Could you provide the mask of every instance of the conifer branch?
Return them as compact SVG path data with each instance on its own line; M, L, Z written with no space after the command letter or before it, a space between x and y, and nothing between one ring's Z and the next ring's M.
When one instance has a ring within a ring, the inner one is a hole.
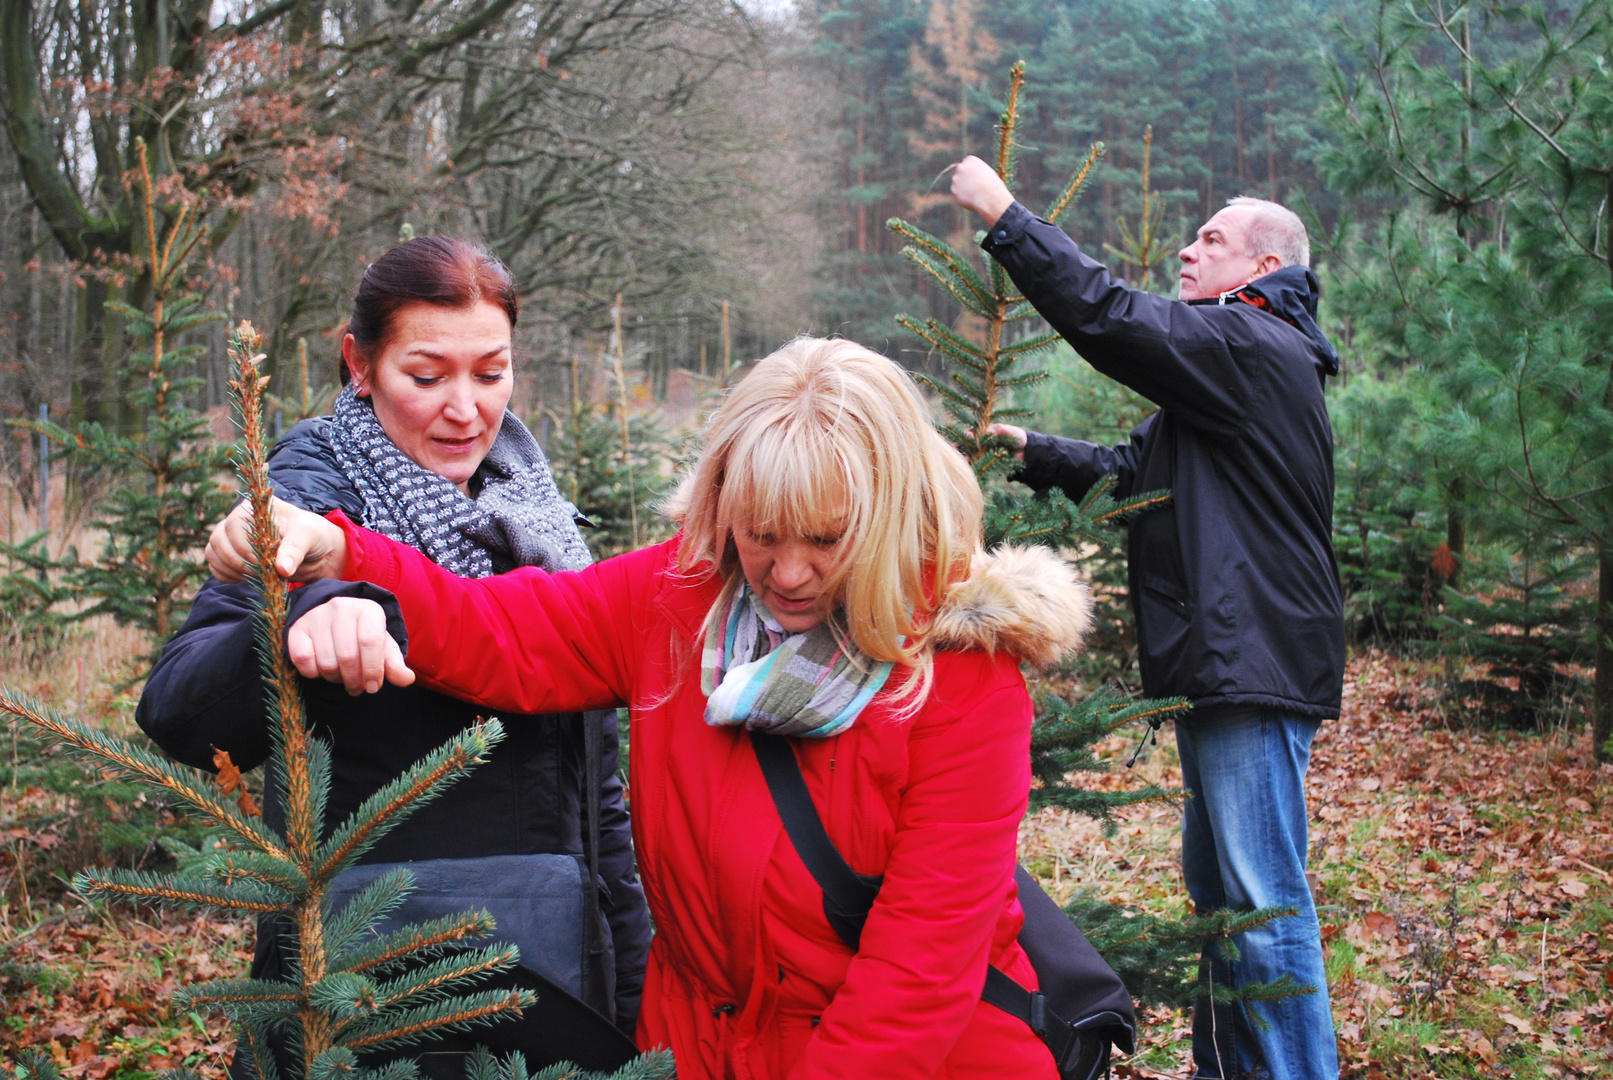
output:
M995 304L998 298L996 294L978 274L951 246L923 230L901 219L893 217L887 220L887 228L903 237L915 246L915 254L926 254L940 266L928 271L940 277L943 272L952 275L968 289L983 310Z
M484 761L488 750L502 740L504 731L495 718L465 730L434 751L404 774L387 784L367 798L318 850L314 857L315 869L311 875L314 881L325 881L370 848L385 834Z
M357 972L382 971L403 960L424 959L448 949L461 947L470 942L484 939L495 930L494 919L484 910L451 915L425 923L410 926L362 945L338 952L332 962L332 969Z
M999 144L997 164L997 172L1006 185L1012 186L1014 157L1014 136L1018 122L1018 102L1024 79L1025 64L1021 59L1010 68L1010 87L1007 101L1001 116L999 126Z
M226 851L207 855L200 866L203 874L227 884L233 884L239 881L251 881L295 896L308 888L308 879L288 859L265 856L257 853L237 851Z
M219 980L184 986L175 991L172 1004L176 1010L199 1008L215 1008L233 1015L239 1015L242 1011L269 1006L282 1006L287 1015L301 999L295 986L284 982L250 979L233 981Z
M109 896L161 905L207 906L236 911L267 914L290 911L295 899L284 893L254 885L215 886L192 877L118 869L81 871L74 879L74 890L84 896Z
M520 1016L536 1003L536 996L527 990L493 990L464 996L411 1010L397 1016L386 1016L369 1025L342 1032L338 1044L356 1050L399 1046L417 1041L428 1034L466 1030L501 1016Z
M286 853L276 837L257 819L245 816L198 772L179 766L143 749L70 719L26 695L7 688L0 688L0 710L54 735L74 750L113 766L133 778L146 781L171 793L201 815L210 824L227 829L243 842L270 856L283 857Z
M241 412L245 452L240 468L252 511L250 536L261 599L262 644L266 651L264 665L272 689L275 745L280 757L278 777L285 788L286 836L288 849L305 874L311 869L321 824L315 815L319 800L309 767L309 743L297 674L285 654L284 635L287 628L287 584L273 569L280 538L273 514L273 492L266 466L267 435L263 425L262 396L269 379L259 374L261 336L249 322L242 322L230 339L230 351L236 372L231 384Z
M280 1080L278 1067L267 1034L267 1023L255 1017L248 1017L240 1024L237 1046L238 1058L245 1050L245 1064L257 1080Z
M924 251L909 246L902 249L901 255L928 274L966 310L983 318L990 318L994 315L992 301L983 301L974 293L974 289L963 276L949 271L946 265Z
M324 924L324 938L328 952L333 956L349 948L367 928L390 915L414 888L413 873L405 867L396 867L372 881L351 898L339 911L327 911Z
M1106 152L1105 143L1097 142L1092 144L1085 160L1061 194L1044 215L1044 219L1055 224L1077 197L1086 184L1090 173L1095 164Z
M431 1000L455 989L455 984L471 982L515 967L521 957L517 946L505 944L480 949L466 950L432 962L397 978L376 985L378 1008L389 1009L419 1001Z

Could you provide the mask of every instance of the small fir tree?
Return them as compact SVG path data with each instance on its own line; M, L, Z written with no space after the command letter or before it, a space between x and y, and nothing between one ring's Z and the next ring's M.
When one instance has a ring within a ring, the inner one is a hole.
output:
M207 234L198 197L186 192L164 210L167 226L159 231L158 193L143 140L136 139L139 169L133 178L143 204L146 247L143 271L149 283L151 307L145 311L118 300L107 301L107 310L126 319L141 343L127 363L135 384L128 399L143 418L141 431L126 435L89 421L72 430L47 421L19 421L17 425L39 433L61 448L60 456L85 470L114 480L94 523L106 532L99 559L82 561L75 552L49 568L59 574L61 587L54 600L88 600L71 617L76 620L110 613L120 624L137 626L150 635L154 650L169 638L186 613L193 590L207 574L198 554L213 523L229 510L234 497L216 479L231 463L231 447L215 444L205 418L183 400L204 384L190 370L204 346L176 344L181 335L225 316L206 308L202 296L185 291L191 256Z
M337 911L326 906L331 883L395 826L468 774L504 735L496 719L470 726L369 797L348 819L326 833L323 820L331 782L329 746L307 732L298 676L284 653L288 585L273 572L257 575L262 602L258 644L263 657L273 749L267 774L286 821L281 831L266 825L225 754L219 756L219 781L95 729L9 689L0 690L0 709L117 774L156 786L214 828L224 841L186 852L177 872L85 871L73 885L85 897L184 907L202 906L280 919L292 939L294 962L286 980L218 980L185 986L175 994L175 1007L219 1010L238 1023L238 1051L257 1080L410 1080L420 1074L414 1061L394 1055L425 1036L474 1028L536 1007L533 993L518 989L475 989L480 982L517 964L515 945L474 946L495 928L486 911L467 912L377 935L373 929L413 887L406 869L384 876ZM256 567L272 566L278 539L265 460L259 337L244 322L231 343L244 430L243 475L253 511L251 535ZM518 1054L501 1061L483 1053L470 1059L471 1080L527 1080L526 1064ZM643 1056L614 1075L614 1080L663 1080L673 1073L669 1054ZM23 1062L34 1080L60 1080L49 1059L37 1055ZM581 1079L584 1073L559 1065L536 1077ZM270 1039L277 1036L292 1059L277 1062ZM194 1075L173 1070L173 1080Z
M548 414L555 423L545 445L559 489L590 524L582 533L595 557L604 559L665 538L665 522L653 509L671 479L663 474L663 465L672 454L672 445L654 415L630 411L619 360L607 373L614 401L601 407L589 398L579 360L572 360L573 397L569 416L561 418Z
M1015 466L1005 441L987 431L992 423L1029 420L1029 410L1006 400L1006 392L1041 381L1047 373L1021 365L1025 357L1052 347L1061 339L1051 331L1012 336L1012 325L1035 318L1035 309L1015 289L1003 268L987 257L983 273L950 245L898 218L887 225L909 242L901 253L949 292L967 313L984 321L983 345L932 320L897 319L954 365L946 379L920 378L939 395L948 419L939 428L970 460L986 494L985 544L1040 544L1064 550L1101 551L1116 549L1112 525L1167 500L1168 492L1147 492L1116 500L1113 476L1097 483L1077 504L1057 490L1035 495L1006 481ZM1079 897L1065 909L1143 1003L1185 1006L1202 997L1224 1004L1268 1000L1311 991L1290 977L1232 988L1214 982L1199 966L1200 953L1208 946L1229 960L1237 957L1236 936L1247 929L1293 913L1291 908L1218 912L1181 921L1159 918L1088 897ZM1119 687L1104 687L1082 696L1073 665L1032 679L1037 714L1032 729L1032 766L1039 785L1031 792L1031 807L1060 806L1097 819L1112 831L1114 813L1124 807L1184 797L1152 785L1121 791L1096 791L1072 782L1082 774L1107 772L1112 764L1098 754L1097 743L1122 727L1139 722L1147 724L1146 741L1165 720L1190 708L1186 699L1137 699ZM1024 65L1011 68L1009 92L999 125L998 172L1011 185ZM1075 201L1104 148L1097 143L1044 216L1055 223ZM1152 237L1154 226L1146 223L1138 231Z
M341 389L335 384L327 381L316 389L311 386L309 378L307 339L300 336L297 340L297 364L295 393L284 397L268 394L266 398L276 410L277 421L285 428L289 428L302 420L327 413L332 407Z

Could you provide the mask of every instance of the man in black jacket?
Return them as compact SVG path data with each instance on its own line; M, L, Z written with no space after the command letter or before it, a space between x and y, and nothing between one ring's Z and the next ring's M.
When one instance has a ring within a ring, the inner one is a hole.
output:
M1185 787L1193 795L1184 810L1183 872L1196 909L1294 907L1300 913L1242 934L1236 964L1207 957L1210 976L1229 985L1271 981L1287 973L1316 993L1251 1005L1267 1022L1263 1031L1237 1010L1199 1004L1193 1038L1197 1076L1228 1078L1262 1071L1276 1080L1337 1077L1338 1067L1317 920L1306 880L1307 824L1304 783L1312 740L1322 720L1339 716L1344 659L1341 591L1331 544L1332 436L1323 394L1324 378L1337 372L1337 354L1315 323L1318 284L1309 268L1305 230L1295 215L1274 203L1238 198L1210 219L1182 252L1179 301L1127 288L1056 227L1031 215L986 162L971 156L957 167L951 191L960 205L980 213L989 226L984 245L1041 315L1095 368L1161 407L1118 446L1110 447L1000 425L992 429L1017 444L1025 466L1017 478L1038 490L1057 486L1077 500L1105 475L1117 475L1116 496L1168 488L1173 499L1130 522L1129 590L1137 622L1143 690L1150 696L1186 696L1195 709L1175 725Z

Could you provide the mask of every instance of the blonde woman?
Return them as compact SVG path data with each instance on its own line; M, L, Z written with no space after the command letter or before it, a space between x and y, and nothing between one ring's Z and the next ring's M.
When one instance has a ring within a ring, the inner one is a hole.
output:
M506 713L541 713L624 704L631 708L631 784L636 851L656 926L638 1031L640 1047L671 1046L683 1080L1014 1076L1054 1080L1052 1055L1023 1022L979 1001L988 961L1029 989L1037 976L1015 940L1022 921L1013 878L1018 825L1028 802L1031 707L1018 662L1046 663L1074 647L1086 622L1087 598L1067 565L1045 549L980 552L982 497L967 463L933 431L914 383L896 364L849 341L800 338L759 363L709 420L704 452L670 504L681 533L669 542L566 574L526 570L474 580L455 578L412 550L351 524L285 507L278 570L298 580L337 576L390 589L408 627L409 665L384 631L385 613L373 600L338 598L306 614L289 632L292 656L305 675L344 682L354 693L381 680L413 681ZM854 953L826 920L822 891L785 835L746 729L791 736L813 802L836 848L856 872L884 877ZM244 573L244 519L237 513L216 529L208 556L220 578Z

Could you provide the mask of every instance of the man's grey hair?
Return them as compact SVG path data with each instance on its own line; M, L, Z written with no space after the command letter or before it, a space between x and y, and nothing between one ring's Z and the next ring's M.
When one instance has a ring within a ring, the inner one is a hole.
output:
M1276 202L1245 196L1228 199L1228 205L1251 207L1254 211L1247 229L1248 256L1257 257L1268 253L1276 255L1284 266L1310 266L1310 252L1307 232L1301 220L1294 212Z

